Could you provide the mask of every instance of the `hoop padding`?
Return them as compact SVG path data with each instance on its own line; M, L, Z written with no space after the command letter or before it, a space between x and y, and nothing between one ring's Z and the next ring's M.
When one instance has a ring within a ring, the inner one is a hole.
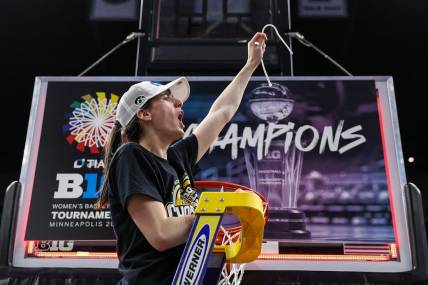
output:
M250 188L237 184L227 182L211 181L197 181L194 185L198 188L220 188L222 191L210 191L202 192L195 212L202 215L209 214L235 214L238 218L241 225L236 227L220 228L216 241L216 245L213 252L226 252L226 259L236 263L245 263L254 260L258 255L260 250L263 237L263 227L266 222L267 204L266 199L261 195ZM226 231L232 239L228 239L227 243L223 242ZM222 190L232 190L235 192L227 191ZM239 189L244 191L235 191Z
M240 243L241 239L242 227L241 225L230 227L224 227L220 224L215 243L214 252L221 252L226 247L234 245L236 243ZM256 193L262 201L264 219L266 224L268 218L267 215L268 202L262 195L250 188L245 186L229 182L215 181L195 181L195 187L209 189L215 188L223 190L234 191L239 189ZM245 263L234 263L227 260L222 269L218 285L238 285L241 283L245 269Z
M268 220L268 202L266 198L262 195L256 191L249 187L234 183L221 181L203 180L199 180L194 182L195 188L201 189L202 188L214 188L231 191L235 191L239 189L246 191L250 191L255 193L261 198L263 206L263 211L266 224ZM239 232L242 230L242 226L240 224L239 226L229 227L223 227L221 226L218 232L216 239L216 245L224 245L225 233L226 231L229 235L229 238L232 238L232 241L236 241L240 236Z

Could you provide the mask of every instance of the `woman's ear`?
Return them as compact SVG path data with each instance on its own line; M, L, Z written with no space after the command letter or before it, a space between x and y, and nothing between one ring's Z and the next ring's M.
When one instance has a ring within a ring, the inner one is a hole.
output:
M151 114L148 110L144 109L140 109L137 113L136 116L140 119L144 121L150 121L152 117L151 118Z

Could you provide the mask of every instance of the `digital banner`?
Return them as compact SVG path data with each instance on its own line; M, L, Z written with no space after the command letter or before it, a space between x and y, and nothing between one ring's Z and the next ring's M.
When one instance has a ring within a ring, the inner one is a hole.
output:
M109 130L113 127L115 111L121 94L127 90L131 82L49 82L45 97L43 120L29 214L25 239L30 240L114 240L109 210L94 210L94 204L97 199L100 187L104 182L102 151L106 141Z
M265 229L264 239L279 241L293 240L302 241L343 243L348 242L395 242L382 141L378 91L374 80L277 80L270 86L263 80L250 82L238 111L199 164L197 179L227 181L248 186L265 196L269 203L269 219ZM208 112L212 103L225 86L227 82L192 82L192 94L184 106L187 130L186 135L190 134Z
M246 90L243 100L236 114L198 165L197 179L226 181L245 185L259 192L268 199L270 212L265 232L265 240L291 240L353 242L395 242L379 117L377 88L374 80L274 80L270 87L263 78L251 80ZM134 81L112 81L108 82L68 81L48 82L45 98L42 126L25 240L114 240L109 210L94 210L93 206L99 194L99 190L104 180L103 172L102 150L109 130L113 125L115 112L119 98ZM208 112L212 103L232 79L212 78L190 79L191 95L183 107L187 136L191 133Z

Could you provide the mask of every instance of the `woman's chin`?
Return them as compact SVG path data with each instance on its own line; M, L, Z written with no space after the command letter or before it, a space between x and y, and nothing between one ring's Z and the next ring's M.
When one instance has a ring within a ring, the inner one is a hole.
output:
M175 133L174 131L174 140L180 139L183 138L184 134L184 129L179 128Z

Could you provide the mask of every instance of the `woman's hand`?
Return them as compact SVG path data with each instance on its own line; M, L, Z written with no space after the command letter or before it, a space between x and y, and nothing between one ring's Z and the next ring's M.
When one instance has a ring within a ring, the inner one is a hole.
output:
M193 132L198 141L198 148L197 161L199 161L217 138L223 128L231 119L238 109L242 99L244 92L253 73L261 61L265 47L265 42L267 38L264 33L256 33L252 39L248 43L248 58L247 62L228 86L223 91L213 103L208 114Z
M255 69L260 63L263 57L264 52L266 47L265 41L267 40L267 37L265 33L257 32L253 37L248 43L248 55L247 64L251 66L251 67Z

